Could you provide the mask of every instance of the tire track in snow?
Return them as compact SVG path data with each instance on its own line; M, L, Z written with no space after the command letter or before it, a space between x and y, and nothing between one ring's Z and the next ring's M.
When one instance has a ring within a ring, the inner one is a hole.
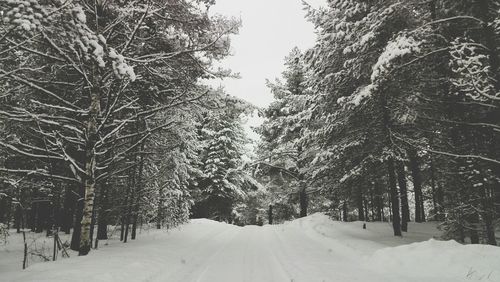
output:
M262 229L258 227L245 227L231 240L224 244L221 248L208 262L204 269L195 280L184 280L187 281L197 281L201 282L222 281L234 282L241 281L256 281L263 282L267 281L271 282L276 281L291 281L290 277L282 268L279 262L269 249L267 242L269 237L262 233Z
M206 234L198 238L193 242L185 242L185 246L179 250L181 252L178 253L180 265L178 263L176 266L168 265L168 269L163 269L149 276L145 281L157 282L166 281L194 281L192 280L180 280L174 277L181 275L189 275L192 271L197 269L202 266L204 262L207 258L204 257L205 254L209 254L218 248L219 244L217 242L228 236L232 236L237 230L237 227L233 226L229 228L220 228L220 226L214 225L213 229Z

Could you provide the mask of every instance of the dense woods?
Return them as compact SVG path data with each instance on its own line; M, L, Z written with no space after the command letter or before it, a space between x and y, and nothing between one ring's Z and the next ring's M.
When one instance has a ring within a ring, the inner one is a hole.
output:
M392 222L395 236L407 230L409 221L422 222L428 220L442 221L443 236L463 242L496 244L495 227L498 223L500 203L500 136L499 132L500 112L499 56L500 48L500 6L498 1L479 0L457 1L438 0L428 1L347 1L331 0L325 8L314 9L306 5L309 20L315 25L317 36L316 45L303 53L294 49L286 62L282 81L270 86L277 101L262 113L267 120L260 129L263 137L260 156L272 166L262 170L270 184L290 188L290 193L297 193L301 190L299 182L306 182L307 194L324 199L314 210L329 210L335 217L345 220L377 221L386 220ZM274 200L279 205L293 198L288 196Z
M233 75L228 71L213 65L229 54L230 35L238 33L239 21L208 13L214 1L42 1L0 1L1 20L0 29L0 124L2 133L0 139L0 220L3 229L12 226L19 232L26 229L49 234L58 229L67 233L72 230L71 248L84 255L90 251L93 238L106 239L113 226L119 227L121 240L136 239L138 225L153 223L159 228L175 226L187 221L198 179L207 178L207 163L200 153L208 139L205 132L220 130L220 124L205 122L217 113L243 102L228 96L220 89L210 89L204 81Z

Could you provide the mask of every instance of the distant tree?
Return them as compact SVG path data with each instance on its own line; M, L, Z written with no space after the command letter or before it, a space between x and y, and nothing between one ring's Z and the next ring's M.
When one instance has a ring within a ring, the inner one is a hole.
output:
M242 115L251 113L254 107L243 101L226 95L222 92L218 104L219 110L204 114L199 129L199 136L201 144L199 151L201 164L200 169L204 174L197 180L196 190L198 194L193 211L193 217L207 217L222 221L233 221L232 213L236 203L246 197L249 189L257 184L244 168L243 158L245 145L248 141L242 125Z

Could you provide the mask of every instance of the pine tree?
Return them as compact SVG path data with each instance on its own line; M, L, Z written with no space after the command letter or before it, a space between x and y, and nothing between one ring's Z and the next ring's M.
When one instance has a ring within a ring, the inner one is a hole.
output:
M261 112L265 120L257 131L261 136L262 140L258 148L258 160L256 164L258 174L263 182L267 182L267 188L271 196L269 204L273 205L299 201L303 216L307 205L302 165L299 161L300 156L303 152L300 143L300 137L303 132L303 125L308 118L306 108L309 91L306 84L307 76L304 66L303 53L295 47L285 59L285 70L282 74L282 79L278 79L273 83L267 80L267 85L276 99L268 108ZM275 220L283 220L276 217Z
M219 110L204 114L203 119L199 127L199 137L202 143L200 150L201 160L200 170L204 173L198 180L196 189L198 193L193 211L194 217L206 217L229 222L233 222L233 210L237 202L245 198L250 187L257 186L253 179L244 168L243 155L244 146L247 141L242 125L241 115L252 111L254 107L243 101L226 95L218 89L215 93L219 98L219 104L224 106Z

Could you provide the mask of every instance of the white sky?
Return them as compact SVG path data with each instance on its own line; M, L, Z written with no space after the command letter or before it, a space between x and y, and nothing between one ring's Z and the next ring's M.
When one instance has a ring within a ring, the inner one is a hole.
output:
M296 46L303 50L313 46L315 37L312 24L304 19L305 12L300 0L217 0L216 5L211 8L211 12L229 16L241 17L243 25L238 35L232 38L232 56L223 61L222 65L241 75L242 79L227 79L219 83L226 88L227 93L246 100L259 107L266 107L272 102L273 98L269 90L265 85L265 79L275 80L273 78L279 77L284 69L283 65L285 56ZM307 0L307 2L315 7L326 0Z
M313 25L306 20L301 0L217 0L216 5L211 8L211 12L228 16L233 16L242 19L242 25L238 35L232 37L231 48L233 55L221 62L222 66L240 74L241 79L227 79L210 84L214 86L223 86L228 94L241 98L259 107L267 107L273 100L273 96L265 84L266 79L273 80L281 75L284 68L284 59L294 47L298 47L302 50L312 47L315 40ZM258 126L264 121L256 115L248 117L244 126L248 137L255 142L260 139L258 135L250 128ZM305 0L314 7L324 4L327 0ZM248 154L253 150L253 145L249 144Z

